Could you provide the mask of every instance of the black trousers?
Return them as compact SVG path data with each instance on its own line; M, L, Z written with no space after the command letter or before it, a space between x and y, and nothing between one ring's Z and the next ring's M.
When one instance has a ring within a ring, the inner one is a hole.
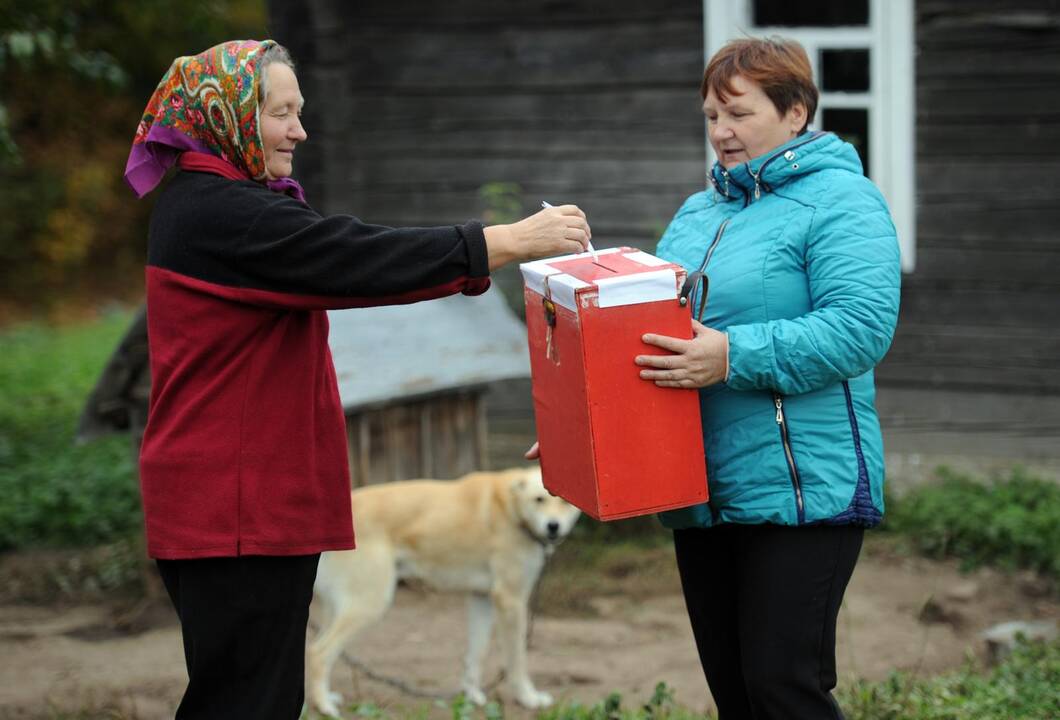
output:
M297 720L304 702L304 667L306 627L319 554L304 556L257 556L157 561L161 575L180 620L189 682L176 714L177 720L235 719L274 720Z
M853 526L817 526L795 527L727 524L709 528L674 530L677 560L694 637L706 678L722 720L840 720L844 717L830 691L836 686L835 647L836 621L842 598L860 552L864 529Z

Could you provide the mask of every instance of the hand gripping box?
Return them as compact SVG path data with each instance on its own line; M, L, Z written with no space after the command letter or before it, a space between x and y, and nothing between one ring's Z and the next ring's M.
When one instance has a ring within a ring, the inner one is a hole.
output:
M706 502L708 494L698 395L695 389L661 388L641 378L634 357L640 354L664 354L660 349L640 341L646 332L691 339L691 310L680 296L686 273L683 268L637 250L625 247L536 261L522 264L534 402L543 476L547 489L599 520L618 519Z

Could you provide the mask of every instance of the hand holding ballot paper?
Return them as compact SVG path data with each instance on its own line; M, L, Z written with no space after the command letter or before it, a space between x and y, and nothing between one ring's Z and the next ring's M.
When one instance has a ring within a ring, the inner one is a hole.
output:
M485 227L484 232L489 258L489 269L493 270L511 262L554 256L558 254L583 252L589 245L591 231L584 212L574 205L563 205L556 207L549 206L534 214L515 223Z
M595 250L590 240L589 242L586 243L585 250L591 253L594 261L594 263L597 259L597 255ZM542 208L549 209L556 207L546 201L542 201L541 204ZM589 236L591 239L591 232Z

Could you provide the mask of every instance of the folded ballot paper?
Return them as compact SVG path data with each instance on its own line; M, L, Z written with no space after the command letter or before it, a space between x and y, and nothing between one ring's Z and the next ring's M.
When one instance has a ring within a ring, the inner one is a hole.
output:
M686 274L683 268L633 248L624 247L553 258L522 264L535 413L545 487L598 520L612 520L705 502L708 494L697 390L662 388L640 378L634 356L666 352L643 343L640 336L649 332L683 338L692 338L690 306L679 298Z

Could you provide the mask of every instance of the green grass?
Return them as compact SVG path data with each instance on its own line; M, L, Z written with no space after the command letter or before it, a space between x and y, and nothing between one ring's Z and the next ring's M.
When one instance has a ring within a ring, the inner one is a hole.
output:
M937 483L919 488L900 498L888 501L888 510L882 528L900 535L918 553L935 558L953 557L960 559L966 569L987 565L1006 569L1029 568L1054 581L1060 579L1060 484L1031 476L1019 469L1013 470L1009 477L986 482L940 467Z
M970 661L958 671L929 679L920 679L904 673L894 673L887 680L872 683L864 681L842 688L838 695L848 720L1041 720L1060 717L1060 641L1049 644L1029 644L1018 647L1012 655L992 670L983 671Z
M596 703L564 702L536 713L535 720L708 720L715 716L694 712L676 703L672 689L663 682L658 682L650 697L641 703L629 704L628 699L615 691ZM452 720L503 720L507 711L503 704L493 701L481 708L471 704L462 694L449 701L437 701L431 705L422 705L412 708L400 706L381 706L371 702L352 705L347 708L345 715L366 720L400 720L436 718L448 718ZM528 717L527 712L520 709L512 713L515 717ZM318 718L315 713L303 714L303 718Z
M129 314L122 311L76 327L52 327L41 324L24 324L0 331L0 457L0 550L31 547L84 546L107 542L138 532L142 521L129 437L108 438L77 447L74 443L74 432L82 406L104 365L131 320Z
M675 699L673 691L663 682L659 682L650 698L642 704L626 705L622 696L618 693L612 693L601 701L591 705L584 705L577 703L564 703L537 714L537 720L690 720L702 718L714 718L713 714L696 713L678 704Z
M861 681L840 687L837 696L848 720L1042 720L1060 717L1060 641L1049 644L1022 644L995 668L985 670L971 661L957 671L929 679L921 679L905 673L895 673L880 682ZM536 720L710 720L716 716L693 711L679 704L671 688L660 681L649 698L631 700L613 692L596 703L563 702L536 714ZM344 716L375 720L449 718L453 720L503 720L506 714L504 705L493 701L483 708L475 707L459 696L453 700L415 707L383 706L368 702L349 706ZM90 704L81 710L69 711L51 710L35 717L41 720L137 720L138 715L125 712L116 703ZM320 717L312 713L304 713L303 718ZM512 712L514 717L525 717L523 712Z
M905 673L895 673L880 682L861 681L841 686L836 694L847 720L1039 720L1060 717L1060 641L1049 644L1022 644L995 668L985 669L970 660L960 670L925 680ZM563 702L536 715L536 720L708 720L716 716L691 710L679 704L671 688L660 681L650 697L639 701L614 693L594 703ZM500 720L505 717L505 707L493 701L479 710L459 697L449 703L439 702L432 708L379 707L371 702L348 707L348 715L371 720L396 720L400 718L450 717L454 720Z

